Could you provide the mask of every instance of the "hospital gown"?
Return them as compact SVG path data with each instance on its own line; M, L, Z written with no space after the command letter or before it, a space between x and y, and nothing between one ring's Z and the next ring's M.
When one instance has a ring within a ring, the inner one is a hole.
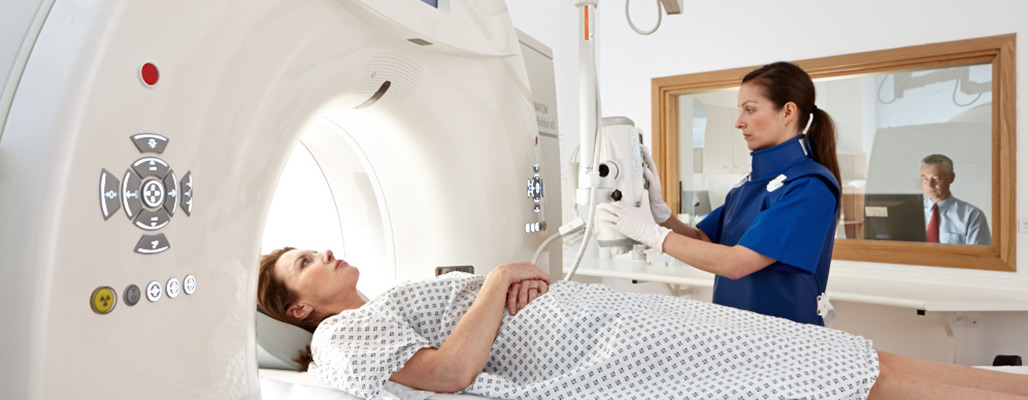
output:
M505 315L483 371L464 392L492 398L515 399L865 399L878 374L878 358L869 341L843 332L698 301L659 295L616 292L603 286L557 281L550 290L513 316ZM311 344L315 362L310 367L311 374L336 388L364 398L424 398L431 393L402 390L402 386L386 380L420 349L440 346L471 305L485 277L452 272L433 280L403 283L361 307L326 319L316 330Z

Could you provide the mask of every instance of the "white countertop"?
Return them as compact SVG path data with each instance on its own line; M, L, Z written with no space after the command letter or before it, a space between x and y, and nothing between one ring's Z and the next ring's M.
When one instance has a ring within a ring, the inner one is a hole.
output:
M1028 311L1028 281L1021 279L986 278L937 275L862 269L833 266L828 283L828 294L833 301L845 301L911 308L936 312L985 311ZM676 266L653 265L642 261L634 261L625 256L618 256L604 259L586 255L575 275L625 279L683 285L694 287L713 287L714 275L680 263ZM565 249L564 273L570 269L574 256L569 249Z

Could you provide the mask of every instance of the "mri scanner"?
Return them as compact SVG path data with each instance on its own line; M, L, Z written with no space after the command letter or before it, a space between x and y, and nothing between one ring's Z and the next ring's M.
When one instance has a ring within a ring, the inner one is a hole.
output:
M2 322L0 397L7 399L80 398L254 399L260 397L255 330L256 266L266 219L280 176L297 142L307 149L322 172L338 215L324 216L340 226L347 259L362 268L363 291L371 296L401 280L432 276L437 266L471 265L482 275L498 264L527 259L560 224L559 168L552 69L543 47L516 32L502 0L342 0L150 1L18 0L0 4L0 231ZM559 245L539 265L560 276ZM296 230L315 222L298 220Z

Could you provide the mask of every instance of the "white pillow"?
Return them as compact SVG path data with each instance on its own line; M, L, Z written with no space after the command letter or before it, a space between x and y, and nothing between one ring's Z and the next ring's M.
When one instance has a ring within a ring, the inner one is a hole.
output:
M257 359L259 368L297 370L300 366L291 359L298 357L300 351L305 349L311 342L312 333L293 325L275 320L258 309L256 320Z
M298 356L301 350L306 350L306 346L311 343L312 333L294 325L275 320L266 314L257 306L256 326L257 356L259 368L272 369L299 370L300 365L292 360ZM358 291L358 295L367 303L368 298L362 293Z

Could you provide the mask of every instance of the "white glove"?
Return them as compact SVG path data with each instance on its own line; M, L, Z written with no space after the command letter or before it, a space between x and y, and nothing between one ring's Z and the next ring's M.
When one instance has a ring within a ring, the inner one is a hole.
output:
M649 150L646 146L642 146L643 153L647 168L643 171L646 179L649 183L649 198L651 205L651 210L653 218L659 225L668 220L672 214L670 208L664 201L662 197L662 189L660 179L656 167Z
M670 230L659 225L653 220L648 201L645 195L640 207L636 207L625 201L601 203L597 207L597 217L602 225L637 241L651 248L663 251L662 245Z

